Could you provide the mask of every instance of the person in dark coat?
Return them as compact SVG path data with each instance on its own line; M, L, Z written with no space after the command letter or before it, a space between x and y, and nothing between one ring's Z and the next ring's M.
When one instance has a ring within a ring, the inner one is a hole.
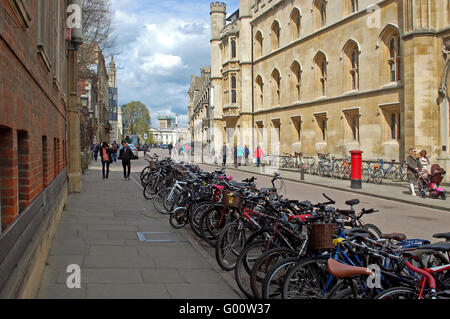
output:
M92 149L95 161L97 162L98 158L98 156L100 149L100 145L96 143L92 146Z
M131 149L126 141L122 141L122 148L119 153L119 159L121 159L122 160L123 172L125 180L129 180L130 179L131 169L131 159L133 158L133 154Z
M103 180L104 179L108 179L109 177L110 164L113 162L112 157L113 150L110 148L107 142L103 142L102 146L100 149L100 154L102 165Z
M415 187L418 181L418 175L421 169L421 165L415 148L411 148L410 153L407 159L407 163L408 167L407 172L407 176L410 183L410 185L411 195L416 196Z
M226 143L224 143L222 149L223 164L222 162L223 167L227 166L226 165L227 153L227 148Z
M249 164L248 159L249 161L249 157L250 151L247 145L245 145L244 150L245 160L245 164L244 164L245 166Z
M234 164L235 168L238 168L238 153L237 146L235 143L233 149L233 154Z

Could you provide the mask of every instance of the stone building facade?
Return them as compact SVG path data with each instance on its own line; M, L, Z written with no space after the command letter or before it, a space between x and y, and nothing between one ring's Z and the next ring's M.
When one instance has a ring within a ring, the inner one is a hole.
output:
M215 91L215 121L216 132L215 146L217 150L223 142L251 145L253 149L260 143L266 154L278 154L303 152L307 157L326 152L342 159L352 149L361 149L365 160L403 160L411 146L427 150L433 160L450 170L448 91L449 66L448 47L450 34L449 1L445 0L253 0L241 0L239 10L227 17L225 3L211 3L211 81Z
M119 112L118 97L117 74L117 70L115 64L114 57L112 57L109 65L108 72L109 79L108 86L108 104L109 118L109 122L111 126L110 137L109 142L116 142L120 143L122 136L122 131L121 126L119 122Z
M191 145L191 152L197 159L201 159L205 146L209 144L213 137L213 129L212 131L213 123L213 111L210 104L211 72L211 67L202 67L200 76L191 75L191 84L188 93L188 113L190 137L192 142Z
M9 0L0 2L0 213L1 217L0 240L0 298L21 298L34 297L39 283L53 236L69 191L67 166L69 150L66 134L68 99L68 84L70 77L68 73L68 51L69 43L64 36L67 6L70 1L35 1Z

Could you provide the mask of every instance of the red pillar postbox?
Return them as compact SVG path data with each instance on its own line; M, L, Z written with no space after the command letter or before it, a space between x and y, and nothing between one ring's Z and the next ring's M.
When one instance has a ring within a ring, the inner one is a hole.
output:
M350 151L351 155L352 168L351 187L353 189L362 189L362 157L363 151L356 150L354 151Z

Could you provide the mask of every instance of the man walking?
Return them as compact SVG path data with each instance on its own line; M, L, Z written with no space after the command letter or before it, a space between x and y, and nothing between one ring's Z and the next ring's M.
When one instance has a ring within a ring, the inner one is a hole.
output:
M97 143L95 143L92 148L92 150L94 154L94 158L97 163L98 157L98 156L100 149L100 145Z
M227 150L226 142L225 144L224 142L222 149L223 164L221 165L224 167L226 166Z
M258 146L255 152L256 162L257 167L259 168L261 162L261 158L265 155L264 154L260 146L258 144Z
M131 149L126 141L123 141L122 144L123 148L121 149L119 153L119 157L122 161L123 171L125 180L129 180L130 179L131 169L131 159L133 158L133 154Z
M171 157L172 153L173 146L171 142L168 146L169 152L169 157Z
M118 145L116 141L114 141L111 148L112 154L112 162L116 163L117 161L117 157Z
M238 145L234 144L233 153L234 164L235 168L238 168L238 162L237 164L238 158L238 153L237 146Z
M248 161L250 152L248 147L249 146L245 145L245 151L244 149L245 155L245 164L243 165L247 166L248 165Z

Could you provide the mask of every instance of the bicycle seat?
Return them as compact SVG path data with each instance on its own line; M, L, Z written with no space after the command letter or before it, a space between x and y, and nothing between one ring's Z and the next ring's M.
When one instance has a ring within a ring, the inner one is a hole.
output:
M427 249L437 251L446 252L450 251L450 243L436 243L438 244L423 245L418 248L421 249Z
M354 206L360 204L360 200L356 199L351 200L347 201L344 203L349 206Z
M329 259L328 262L328 271L334 276L338 278L345 278L363 275L369 276L373 274L372 271L367 268L361 267L356 267L343 264L333 259Z
M392 233L390 234L383 234L381 237L381 238L386 239L399 241L403 241L407 239L407 236L403 234L399 233Z
M450 240L450 232L448 233L441 233L433 235L434 238L443 239Z

